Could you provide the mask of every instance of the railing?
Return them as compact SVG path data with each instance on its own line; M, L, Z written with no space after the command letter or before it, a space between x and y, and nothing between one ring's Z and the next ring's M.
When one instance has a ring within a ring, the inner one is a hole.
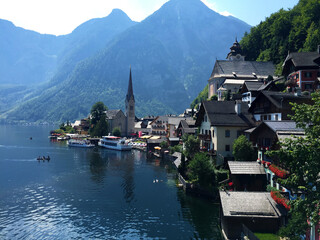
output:
M211 136L208 134L199 134L198 136L200 140L211 141Z
M248 239L253 240L259 240L259 238L254 235L254 233L243 224L242 225L242 232L241 236L242 234L242 238L243 240L245 235Z

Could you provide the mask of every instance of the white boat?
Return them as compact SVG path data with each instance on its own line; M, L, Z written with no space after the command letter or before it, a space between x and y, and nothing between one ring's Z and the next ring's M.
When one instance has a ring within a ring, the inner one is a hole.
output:
M126 139L121 139L120 137L112 136L103 136L103 137L98 143L99 146L104 147L110 149L122 151L131 150L132 148L132 146L128 144L125 140Z
M67 142L68 146L73 147L89 148L91 148L95 146L95 145L90 143L90 141L86 140L81 140L71 139Z

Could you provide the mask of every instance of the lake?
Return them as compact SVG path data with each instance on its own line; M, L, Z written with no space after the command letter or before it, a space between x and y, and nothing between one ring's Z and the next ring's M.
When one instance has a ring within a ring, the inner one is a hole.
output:
M0 125L0 239L221 239L219 223L219 206L208 200L186 195L181 189L176 186L176 171L170 162L165 162L158 159L147 159L146 153L135 150L128 152L121 152L98 148L91 149L71 148L67 146L65 142L50 142L48 135L53 126L20 126ZM52 160L43 162L35 159L39 156L49 156Z

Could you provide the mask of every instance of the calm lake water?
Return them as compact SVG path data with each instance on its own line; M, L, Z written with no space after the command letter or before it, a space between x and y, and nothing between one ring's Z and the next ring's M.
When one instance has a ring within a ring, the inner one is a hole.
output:
M187 195L180 189L176 187L176 174L170 162L162 162L158 159L148 160L145 153L137 151L125 152L120 152L104 149L90 149L70 148L64 143L58 143L50 142L47 136L53 127L43 126L12 126L0 125L0 239L220 239L219 218L219 207L212 202ZM40 155L51 156L50 162L44 162L35 160Z

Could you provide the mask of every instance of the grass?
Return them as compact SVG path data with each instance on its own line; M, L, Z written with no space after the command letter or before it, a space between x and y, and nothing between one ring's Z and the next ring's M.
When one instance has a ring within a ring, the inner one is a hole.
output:
M278 240L281 238L278 235L269 233L254 233L256 237L257 237L261 240Z

